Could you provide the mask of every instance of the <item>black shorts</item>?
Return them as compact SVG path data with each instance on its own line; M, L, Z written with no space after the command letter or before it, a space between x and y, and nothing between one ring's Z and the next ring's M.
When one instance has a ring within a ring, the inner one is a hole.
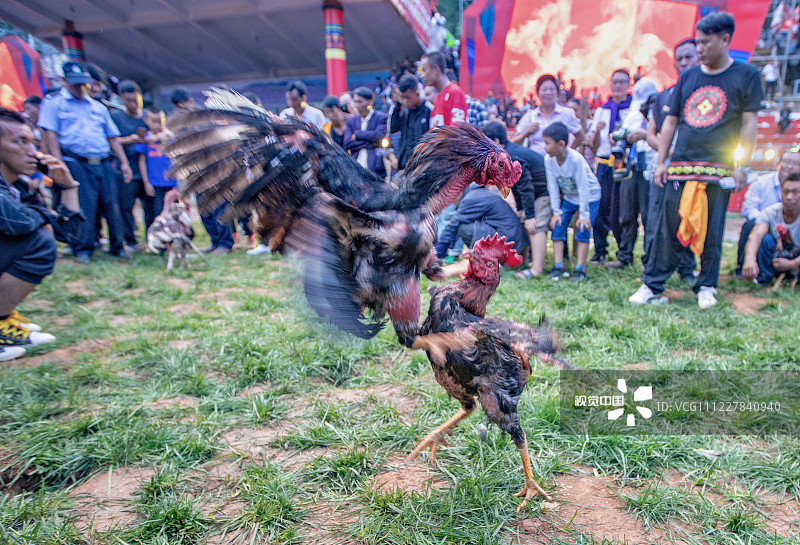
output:
M43 278L52 273L57 256L57 247L54 235L50 233L42 227L30 234L17 237L0 235L0 274L7 272L18 279L34 284L40 284Z

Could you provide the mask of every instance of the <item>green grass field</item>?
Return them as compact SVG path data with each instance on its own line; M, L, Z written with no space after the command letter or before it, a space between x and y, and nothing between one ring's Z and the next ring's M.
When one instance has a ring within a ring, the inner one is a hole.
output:
M491 425L485 441L475 431L486 419L477 413L457 427L448 447L440 449L438 469L429 469L427 454L410 463L403 459L418 440L459 408L435 382L426 356L400 348L390 327L369 343L346 338L321 326L304 304L297 267L288 258L247 256L240 251L167 275L159 257L139 254L125 264L101 255L87 268L65 260L20 310L57 336L57 343L30 350L31 357L0 366L0 544L188 544L199 543L486 544L503 543L613 544L655 543L742 545L800 543L800 440L791 437L645 436L586 437L563 434L558 427L558 371L537 362L520 407L537 478L553 496L552 503L536 498L518 515L516 493L524 481L514 444ZM564 336L565 357L581 368L720 369L798 369L798 294L787 287L773 293L729 278L731 265L724 266L719 305L701 313L691 292L673 278L670 306L632 307L626 299L638 286L638 269L611 273L590 267L587 283L518 280L508 271L487 313L535 323L543 313ZM725 246L729 263L735 249Z

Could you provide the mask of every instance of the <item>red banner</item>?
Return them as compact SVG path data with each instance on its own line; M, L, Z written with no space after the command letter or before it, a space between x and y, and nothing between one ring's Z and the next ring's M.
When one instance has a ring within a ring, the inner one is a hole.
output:
M430 41L431 4L430 0L391 0L391 2L407 22L422 44L426 49Z

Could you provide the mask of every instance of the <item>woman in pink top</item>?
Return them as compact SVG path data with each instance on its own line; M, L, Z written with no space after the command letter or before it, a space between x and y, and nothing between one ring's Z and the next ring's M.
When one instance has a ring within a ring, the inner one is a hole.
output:
M537 79L536 88L540 106L526 113L516 127L516 136L511 140L522 145L527 138L527 146L541 155L546 155L543 136L543 132L546 127L555 122L561 122L565 124L570 132L575 137L571 139L571 147L575 148L583 142L585 133L581 126L580 122L571 108L557 104L558 92L556 84L556 78L550 74L544 74Z

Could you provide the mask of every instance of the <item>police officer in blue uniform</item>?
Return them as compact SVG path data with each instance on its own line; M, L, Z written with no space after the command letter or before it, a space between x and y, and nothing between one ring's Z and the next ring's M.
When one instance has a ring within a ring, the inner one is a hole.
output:
M106 107L88 96L87 92L91 77L85 64L77 62L68 62L63 65L66 84L59 92L49 95L42 102L38 121L50 154L64 159L74 179L80 183L78 193L81 210L86 219L77 242L72 245L73 254L79 263L88 263L98 240L98 218L101 213L108 224L110 246L109 253L118 257L127 257L124 248L123 227L115 175L111 163L111 150L119 160L124 182L129 183L133 176L128 160L118 139L120 134Z

